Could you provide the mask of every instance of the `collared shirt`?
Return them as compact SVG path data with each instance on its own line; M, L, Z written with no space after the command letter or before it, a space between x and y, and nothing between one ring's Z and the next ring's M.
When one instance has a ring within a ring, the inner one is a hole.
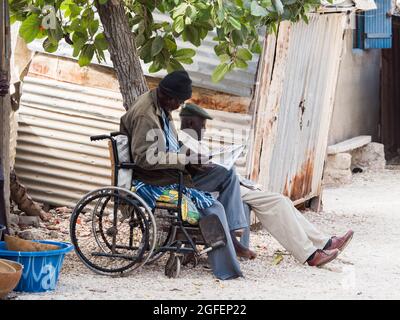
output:
M163 123L163 128L165 135L166 139L166 148L168 152L179 152L180 149L178 141L177 136L171 128L171 126L169 118L161 107L161 111Z

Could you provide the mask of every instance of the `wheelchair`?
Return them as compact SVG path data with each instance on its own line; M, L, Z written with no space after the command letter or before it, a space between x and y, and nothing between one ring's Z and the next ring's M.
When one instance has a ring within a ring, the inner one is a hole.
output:
M132 173L136 167L130 160L130 145L127 137L118 132L114 132L109 135L90 136L91 141L108 140L112 171L112 185L93 190L82 197L75 206L70 221L70 235L76 254L87 267L98 274L116 276L129 275L138 270L144 265L153 263L167 253L169 254L165 267L165 275L170 278L175 278L179 276L182 266L191 263L196 267L199 257L211 251L225 246L227 242L222 224L216 215L210 215L201 219L197 225L190 224L182 219L182 201L184 189L183 173L177 170L178 200L176 205L166 202L157 201L155 208L151 209L148 205L138 194L131 190ZM203 246L201 252L197 246Z

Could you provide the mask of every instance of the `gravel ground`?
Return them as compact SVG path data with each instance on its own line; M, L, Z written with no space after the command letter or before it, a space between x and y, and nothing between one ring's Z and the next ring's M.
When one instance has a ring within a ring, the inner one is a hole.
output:
M258 255L257 260L240 262L246 278L227 281L220 281L215 279L210 271L203 267L204 261L196 269L184 268L179 279L168 279L163 275L164 266L163 262L142 268L136 275L122 278L114 278L96 275L80 263L73 252L66 257L57 291L40 294L19 294L15 299L184 299L400 299L400 256L396 255L400 238L400 167L393 167L380 173L364 173L355 175L352 184L337 188L324 190L323 199L324 211L320 213L305 212L306 217L328 234L341 234L351 228L355 231L354 239L344 252L334 261L322 268L309 267L298 263L284 251L282 262L277 263L276 254L277 250L285 251L266 231L252 232L252 244ZM61 229L68 220L64 219L60 224Z

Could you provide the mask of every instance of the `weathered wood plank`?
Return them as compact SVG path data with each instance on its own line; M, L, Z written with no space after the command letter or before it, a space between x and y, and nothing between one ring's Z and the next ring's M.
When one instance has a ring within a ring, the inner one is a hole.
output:
M349 139L341 142L334 145L328 146L327 150L327 154L335 154L343 152L347 152L352 150L363 146L371 142L371 136L363 135L365 136L360 136Z

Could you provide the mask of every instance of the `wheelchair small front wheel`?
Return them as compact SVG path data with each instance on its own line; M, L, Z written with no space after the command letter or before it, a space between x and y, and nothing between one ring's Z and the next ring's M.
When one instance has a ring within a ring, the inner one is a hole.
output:
M169 278L178 278L180 274L181 270L181 257L176 254L177 253L172 252L171 251L170 256L165 266L165 275Z

